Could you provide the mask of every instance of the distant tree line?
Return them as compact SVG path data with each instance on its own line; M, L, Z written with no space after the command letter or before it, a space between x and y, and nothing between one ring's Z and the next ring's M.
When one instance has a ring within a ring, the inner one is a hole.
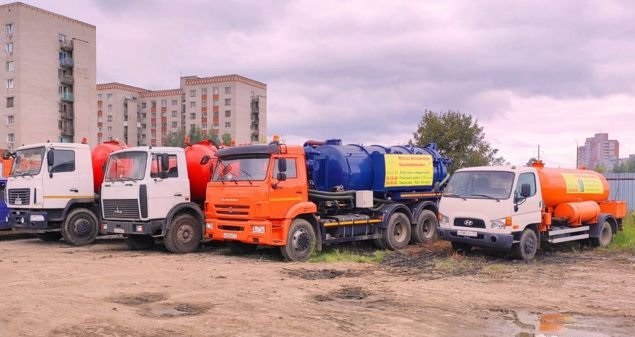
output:
M167 137L166 142L166 146L175 147L185 147L185 135L189 136L191 145L202 140L209 139L216 143L218 145L225 145L227 146L232 145L232 139L230 133L225 133L219 138L218 133L212 132L211 134L205 135L200 128L196 127L192 127L187 133L182 129L176 133L172 133Z

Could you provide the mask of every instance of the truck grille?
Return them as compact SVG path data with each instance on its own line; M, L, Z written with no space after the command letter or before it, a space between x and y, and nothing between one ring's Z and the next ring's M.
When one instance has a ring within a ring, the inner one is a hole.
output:
M454 226L466 227L473 228L485 228L485 223L482 219L468 218L455 218L454 222Z
M119 199L115 200L103 200L103 206L104 218L109 219L140 219L139 204L137 199Z
M219 217L223 217L227 216L232 217L244 217L248 216L249 212L249 205L234 205L218 204L214 206Z
M8 192L9 204L12 205L28 205L30 202L30 189L26 188L21 188L23 189L9 189Z

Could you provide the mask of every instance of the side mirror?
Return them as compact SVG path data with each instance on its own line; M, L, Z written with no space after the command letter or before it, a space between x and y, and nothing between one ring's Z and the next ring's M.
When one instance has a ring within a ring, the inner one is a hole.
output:
M277 174L277 180L280 181L285 181L286 179L287 178L285 173L281 172Z
M52 149L47 152L47 164L50 168L51 167L54 165L54 150Z
M285 173L287 170L287 165L286 158L279 158L277 159L278 165L278 172L281 173Z
M206 155L202 157L200 161L200 164L203 165L207 164L210 160L211 159L209 155Z
M525 183L521 185L520 194L520 195L522 198L526 198L530 196L531 194L531 188L530 184L527 184Z
M169 155L167 154L162 154L161 156L160 154L161 170L166 172L169 170L170 166L169 159Z
M4 182L0 182L0 191L3 191L6 187L6 183Z

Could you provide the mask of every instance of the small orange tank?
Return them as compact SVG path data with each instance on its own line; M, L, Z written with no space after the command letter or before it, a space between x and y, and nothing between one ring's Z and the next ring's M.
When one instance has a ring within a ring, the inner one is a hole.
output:
M594 171L586 170L565 169L555 168L545 168L541 161L536 161L532 165L537 171L540 182L543 199L545 207L554 208L561 204L575 202L591 201L600 202L608 200L609 194L609 185L605 178L600 174Z
M97 145L91 152L92 165L93 171L94 187L94 191L97 193L99 190L104 178L104 170L110 154L111 153L118 150L124 149L128 147L125 143L119 140L110 140Z
M189 141L186 141L185 153L189 180L190 184L191 197L193 201L201 201L205 200L207 184L210 181L213 169L217 161L215 154L217 149L215 144L210 140L204 140L194 144L189 144ZM201 165L201 159L206 156L209 156L209 161L205 164Z
M555 209L554 213L554 217L566 219L567 223L572 227L581 226L579 225L586 224L597 223L597 219L601 211L598 203L594 201L585 201L583 202L572 202L559 204Z

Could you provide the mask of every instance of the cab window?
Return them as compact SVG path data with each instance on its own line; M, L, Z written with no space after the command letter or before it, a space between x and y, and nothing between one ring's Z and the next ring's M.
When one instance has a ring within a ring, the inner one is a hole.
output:
M169 167L167 171L167 178L175 178L179 177L178 167L177 162L176 155L169 155ZM152 154L151 174L151 178L158 178L161 167L160 157L156 154Z
M515 194L519 196L521 191L521 188L522 184L529 184L530 186L530 193L529 197L534 196L536 193L536 184L535 177L534 173L523 173L519 175L517 187Z
M287 168L286 172L285 172L287 179L292 178L297 178L296 161L295 159L286 158ZM278 163L280 159L279 158L274 160L274 166L272 178L276 179L278 176L279 171L278 168Z
M51 150L54 154L54 161L53 165L47 167L49 172L50 173L72 172L75 171L75 152L71 150L61 150L53 149Z

